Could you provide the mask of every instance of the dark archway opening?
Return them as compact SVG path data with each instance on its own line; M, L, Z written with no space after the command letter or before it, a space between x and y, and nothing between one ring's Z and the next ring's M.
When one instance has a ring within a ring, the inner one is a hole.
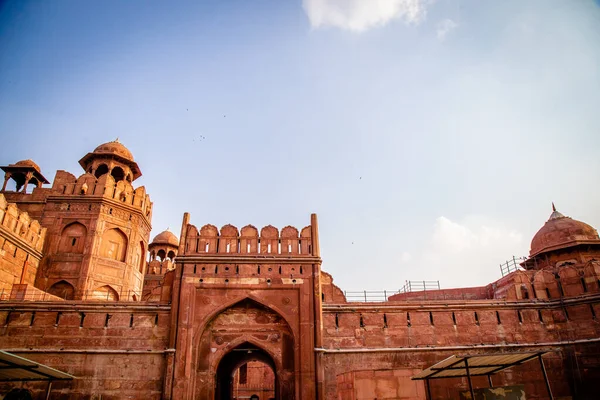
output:
M55 283L48 289L48 293L66 300L74 300L75 294L75 290L73 286L69 283L63 280Z
M98 178L108 173L109 171L109 169L107 165L105 164L100 164L97 168L94 175L95 175L96 178Z
M215 400L234 400L252 398L251 396L257 396L261 400L279 399L277 387L277 377L275 363L269 354L260 348L250 343L246 342L233 349L222 358L217 369L215 395Z
M122 168L118 167L114 167L111 172L111 174L115 180L115 182L118 182L124 180L125 174L125 173Z

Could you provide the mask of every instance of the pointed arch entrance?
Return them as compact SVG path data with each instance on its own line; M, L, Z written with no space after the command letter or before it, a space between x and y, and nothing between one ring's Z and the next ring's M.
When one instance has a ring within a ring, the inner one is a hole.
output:
M259 361L270 367L273 373L273 387L272 396L264 399L291 400L297 399L296 376L296 358L294 334L285 318L271 308L251 298L244 298L214 314L204 326L195 350L196 368L194 386L195 399L233 400L232 381L237 370L245 364L255 361Z
M275 362L271 356L263 349L251 343L245 342L234 348L221 359L217 368L215 383L215 400L237 400L243 398L249 398L253 395L262 400L279 399L277 376ZM261 364L268 367L272 373L266 374L258 368Z

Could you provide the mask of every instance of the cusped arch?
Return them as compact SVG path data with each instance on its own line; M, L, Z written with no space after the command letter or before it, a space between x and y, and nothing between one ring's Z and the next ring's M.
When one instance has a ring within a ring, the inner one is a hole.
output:
M251 225L247 225L242 228L240 233L240 252L246 254L257 253L258 249L258 229Z
M227 224L222 227L220 231L220 236L223 237L238 237L239 233L237 227L234 226L230 224Z
M87 234L87 229L85 225L77 221L75 221L65 226L61 232L58 250L59 253L83 253L84 249L85 241Z
M279 234L278 229L271 225L267 225L261 229L260 238L260 253L265 254L275 253L275 254L279 253Z
M235 226L228 224L221 228L220 233L219 247L218 252L221 253L239 253L238 239L239 235L238 230Z
M303 238L310 238L311 236L311 226L305 226L301 231L300 236Z
M201 326L208 326L212 322L221 314L226 311L245 301L250 301L255 303L259 306L267 309L278 315L285 321L287 325L294 337L296 337L296 332L295 328L286 317L284 312L278 307L274 305L269 305L265 304L262 300L251 294L246 294L246 295L237 297L237 298L225 304L219 308L208 314L203 318L201 322Z
M217 227L211 224L206 224L200 229L199 233L201 237L218 237L219 235Z
M277 228L271 225L269 225L262 228L260 234L261 238L268 239L278 239L279 237L279 233Z
M298 239L299 235L299 232L297 228L288 225L281 230L281 238L284 239Z
M300 235L301 249L301 253L305 255L311 255L312 253L312 247L311 230L312 230L311 226L306 226L301 230Z
M285 226L281 231L281 254L296 254L300 251L299 246L299 233L298 229L292 226Z
M122 262L125 262L128 243L128 238L124 232L117 228L106 229L102 236L100 251L100 256L106 258Z
M252 336L248 334L242 334L242 335L234 339L227 343L227 351L225 351L213 360L211 360L210 367L211 369L216 370L221 361L236 348L246 343L248 343L259 348L263 351L268 354L273 361L272 367L274 367L278 370L281 370L282 366L282 361L279 356L270 349L262 344Z
M125 178L125 171L120 166L116 166L112 168L111 175L115 180L117 182L123 181Z
M187 235L190 236L199 236L199 234L200 234L198 229L195 225L191 224L188 224L187 229Z
M258 237L258 229L252 225L245 225L241 230L241 236L246 237Z
M98 178L109 173L109 168L107 164L101 163L103 164L98 165L94 174L96 178Z
M296 340L295 330L283 313L275 306L266 304L253 296L240 296L206 316L196 325L203 327L195 332L193 343L195 343L194 358L196 366L195 380L201 379L203 383L195 393L196 398L213 398L215 391L215 384L218 379L218 371L219 365L228 354L241 345L248 343L260 350L271 359L275 365L276 379L280 379L278 386L282 398L292 398L294 391L295 381L294 377L297 366L297 359L294 352ZM238 318L240 312L249 317L249 321ZM222 342L219 338L223 335L228 335L227 340ZM247 309L256 309L256 311L248 313ZM256 331L256 326L260 326L260 331ZM271 334L277 335L271 340Z

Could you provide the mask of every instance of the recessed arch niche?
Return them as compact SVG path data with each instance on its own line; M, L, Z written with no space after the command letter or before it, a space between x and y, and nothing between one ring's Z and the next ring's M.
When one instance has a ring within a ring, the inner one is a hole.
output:
M275 376L274 391L275 399L296 400L294 339L293 331L283 316L267 306L253 299L246 298L231 305L225 307L206 322L195 345L194 354L196 369L194 380L194 398L221 400L232 400L230 383L234 373L242 364L255 360L263 362L271 367Z

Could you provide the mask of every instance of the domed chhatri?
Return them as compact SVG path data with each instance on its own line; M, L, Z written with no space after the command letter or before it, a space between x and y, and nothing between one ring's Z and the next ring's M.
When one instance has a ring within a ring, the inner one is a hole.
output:
M30 167L34 169L38 172L42 171L40 169L40 168L37 163L30 159L26 159L28 160L23 160L19 161L14 164L10 164L10 166L15 167Z
M5 191L9 180L11 179L16 182L16 191L23 190L23 193L26 193L28 184L32 184L39 187L50 182L41 174L40 166L31 159L26 159L7 166L1 166L0 168L5 172L5 176L1 191Z
M130 182L138 178L142 175L140 168L135 161L131 151L121 143L118 139L99 145L93 151L86 154L79 162L86 172L92 173L98 177L106 173L111 171L115 168L120 168L122 173L114 174L117 181L124 177L129 177Z
M175 234L173 233L168 229L160 233L152 240L151 244L166 244L177 247L179 246L179 240Z
M134 161L133 156L129 149L126 148L123 144L119 142L118 137L116 140L102 144L95 148L93 152L95 154L110 154L117 155L126 159L130 161Z
M575 220L558 212L553 204L553 211L548 220L540 230L534 236L531 243L530 257L534 257L542 253L581 244L600 244L600 238L597 231L591 226L583 222Z

